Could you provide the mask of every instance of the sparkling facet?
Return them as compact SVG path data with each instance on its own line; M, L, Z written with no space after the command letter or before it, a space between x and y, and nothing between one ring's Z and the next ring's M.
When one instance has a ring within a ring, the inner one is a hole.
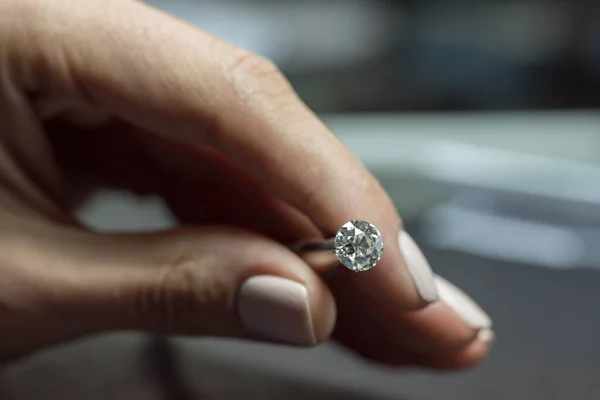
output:
M381 235L375 226L365 221L352 220L342 226L335 236L334 243L334 249L337 257L342 265L357 272L367 270L374 267L381 258L383 251L383 243Z

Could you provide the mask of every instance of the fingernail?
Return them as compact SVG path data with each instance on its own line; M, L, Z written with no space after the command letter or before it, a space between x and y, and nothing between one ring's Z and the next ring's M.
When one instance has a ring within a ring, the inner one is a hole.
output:
M478 340L488 343L492 344L495 340L495 336L494 332L490 329L486 328L479 331L477 337Z
M239 315L244 326L248 329L269 339L290 344L301 345L311 345L316 344L316 340L311 319L307 288L298 282L275 276L259 275L247 279L243 284L240 290L238 304Z
M399 245L406 265L416 287L421 297L426 301L433 302L438 300L438 294L433 273L429 264L418 246L407 232L401 231L399 234Z
M445 279L438 275L436 275L435 280L440 299L450 306L469 327L476 329L482 329L482 331L491 327L492 323L491 318L467 295L457 287Z

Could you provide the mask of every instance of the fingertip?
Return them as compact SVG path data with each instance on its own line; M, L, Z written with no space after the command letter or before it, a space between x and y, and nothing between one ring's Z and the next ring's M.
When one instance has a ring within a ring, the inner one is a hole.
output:
M241 287L238 302L238 310L242 324L249 330L268 339L284 343L301 346L310 346L318 343L315 327L322 325L318 315L315 321L314 307L312 307L308 289L304 285L293 280L271 275L257 275L247 279Z
M333 295L323 280L314 274L308 283L309 299L315 338L317 343L321 343L329 338L334 330L337 314L337 308Z
M316 280L310 279L300 282L295 278L291 279L272 275L255 275L246 279L239 290L237 305L238 312L241 322L251 337L286 344L298 346L313 346L325 340L330 336L335 320L335 304L329 291L320 286Z
M477 339L486 343L492 344L495 342L496 338L494 331L488 328L489 329L483 329L478 333L477 338Z
M241 286L238 298L238 310L241 321L250 334L257 334L270 341L300 346L313 346L326 340L332 333L336 318L336 305L332 294L321 278L303 261L284 247L279 247L277 257L279 266L265 269L253 269L251 274Z
M433 272L428 262L420 248L412 238L406 231L401 229L398 235L398 241L401 253L405 264L421 300L420 304L427 304L435 302L439 299L438 291Z
M489 353L495 341L495 335L492 330L487 328L479 331L475 339L468 345L455 353L437 357L433 357L421 360L420 364L425 367L443 370L461 370L475 367L485 360Z
M407 313L401 316L404 326L404 330L410 334L405 336L413 339L406 344L412 344L412 350L423 354L436 355L451 353L468 345L476 338L477 331L467 326L446 303L440 301L430 305L426 308L415 312Z
M441 300L449 306L460 318L466 325L473 329L489 329L492 325L492 319L476 302L463 291L453 284L439 275L435 275L435 281Z
M395 311L410 312L418 312L436 304L440 298L435 280L435 276L425 256L411 236L397 224L391 224L387 221L380 229L384 238L386 249L382 258L376 267L357 277L348 277L351 283L382 303L386 305L393 305Z

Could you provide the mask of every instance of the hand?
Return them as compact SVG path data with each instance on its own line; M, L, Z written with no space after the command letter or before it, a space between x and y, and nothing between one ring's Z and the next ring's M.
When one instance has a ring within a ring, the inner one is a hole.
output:
M325 340L333 333L335 338L366 358L397 365L412 364L437 368L458 368L473 365L486 356L491 340L490 320L469 298L445 280L434 276L419 249L402 228L401 220L381 186L299 99L273 64L140 3L126 0L13 0L0 3L0 122L0 356L5 359L19 356L44 346L103 331L134 329L203 336L235 337L309 346ZM186 227L163 232L112 235L96 233L80 225L70 212L82 191L107 184L160 194ZM330 237L350 218L371 221L383 234L386 250L377 268L357 275L341 270L327 285L313 269L284 245L300 239Z

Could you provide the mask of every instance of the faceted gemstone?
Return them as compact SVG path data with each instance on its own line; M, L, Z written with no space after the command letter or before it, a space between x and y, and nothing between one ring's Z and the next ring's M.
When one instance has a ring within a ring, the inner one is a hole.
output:
M381 258L383 251L383 243L381 235L375 226L365 221L353 220L343 225L337 233L334 240L334 249L337 257L342 265L357 272L364 271L374 267Z

